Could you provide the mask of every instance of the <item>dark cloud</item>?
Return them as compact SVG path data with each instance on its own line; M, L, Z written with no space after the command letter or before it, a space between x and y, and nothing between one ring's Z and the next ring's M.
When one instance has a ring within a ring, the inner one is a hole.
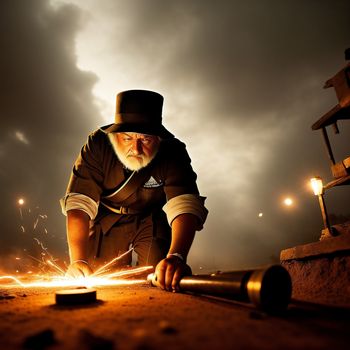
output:
M309 1L303 4L295 1L220 1L216 3L212 1L170 1L150 0L145 2L133 1L123 6L117 2L113 16L131 19L124 22L116 21L114 37L115 52L122 49L124 55L133 60L135 70L147 63L151 75L158 72L168 72L160 78L171 85L179 86L195 82L205 100L205 106L219 118L231 115L233 109L241 119L256 118L267 112L273 112L294 104L296 99L300 99L308 88L321 86L325 78L322 74L326 71L332 74L336 63L343 63L343 51L348 45L349 23L348 19L349 5L348 1Z
M64 220L60 217L58 203L59 197L64 194L71 164L85 139L83 135L100 123L98 110L94 107L91 90L98 77L92 73L80 71L76 66L75 39L77 32L83 23L83 18L79 9L72 5L65 5L54 9L46 0L23 1L17 0L1 1L0 28L1 53L0 58L1 80L0 109L1 118L0 133L1 188L2 208L0 215L2 250L10 249L5 244L10 241L18 245L23 236L17 235L21 224L16 202L19 196L23 196L26 200L24 211L26 216L29 208L38 215L48 212L49 220L47 220L49 234L64 237ZM34 217L33 222L26 225L33 231Z

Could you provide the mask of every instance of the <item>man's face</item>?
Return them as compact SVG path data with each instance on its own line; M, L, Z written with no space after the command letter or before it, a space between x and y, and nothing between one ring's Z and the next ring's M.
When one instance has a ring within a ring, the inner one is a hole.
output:
M148 165L155 156L159 148L160 140L158 136L149 135L130 132L123 133L115 133L116 143L116 151L119 158L122 163L130 170L137 171L144 167Z

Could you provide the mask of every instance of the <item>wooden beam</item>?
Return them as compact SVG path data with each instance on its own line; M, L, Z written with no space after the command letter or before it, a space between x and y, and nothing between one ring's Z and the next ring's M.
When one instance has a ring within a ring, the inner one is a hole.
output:
M322 127L322 132L326 148L328 156L333 166L335 164L335 160L334 157L329 140L328 135L326 129L326 127Z

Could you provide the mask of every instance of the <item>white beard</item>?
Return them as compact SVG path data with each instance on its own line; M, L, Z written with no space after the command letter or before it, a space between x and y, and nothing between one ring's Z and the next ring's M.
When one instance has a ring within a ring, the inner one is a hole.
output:
M148 157L143 154L135 156L133 156L129 154L125 154L120 148L116 138L116 135L112 133L107 133L108 137L115 153L118 158L123 165L128 169L132 171L138 171L143 168L147 166L154 158L158 152L159 146L154 150L153 154L149 157Z

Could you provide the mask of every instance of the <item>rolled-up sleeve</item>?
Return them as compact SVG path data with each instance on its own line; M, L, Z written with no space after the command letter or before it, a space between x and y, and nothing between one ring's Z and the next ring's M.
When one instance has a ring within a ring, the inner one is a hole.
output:
M191 160L183 143L177 140L174 140L174 144L166 150L167 161L165 169L164 182L164 189L166 196L167 203L162 207L167 216L168 223L171 225L173 220L179 215L187 213L195 215L198 219L198 226L197 230L201 230L206 219L208 212L204 205L205 197L200 196L196 182L197 176L193 170L191 164Z
M197 229L198 231L202 229L205 221L209 211L205 208L204 203L206 198L198 195L190 194L184 194L172 198L164 205L163 209L167 216L168 223L171 226L174 219L178 216L182 214L191 214L195 215L198 219L198 225Z
M81 210L88 214L90 218L90 220L94 220L97 214L98 210L98 202L95 202L94 200L87 196L79 193L70 193L60 200L60 203L63 215L67 215L67 211L75 209Z

